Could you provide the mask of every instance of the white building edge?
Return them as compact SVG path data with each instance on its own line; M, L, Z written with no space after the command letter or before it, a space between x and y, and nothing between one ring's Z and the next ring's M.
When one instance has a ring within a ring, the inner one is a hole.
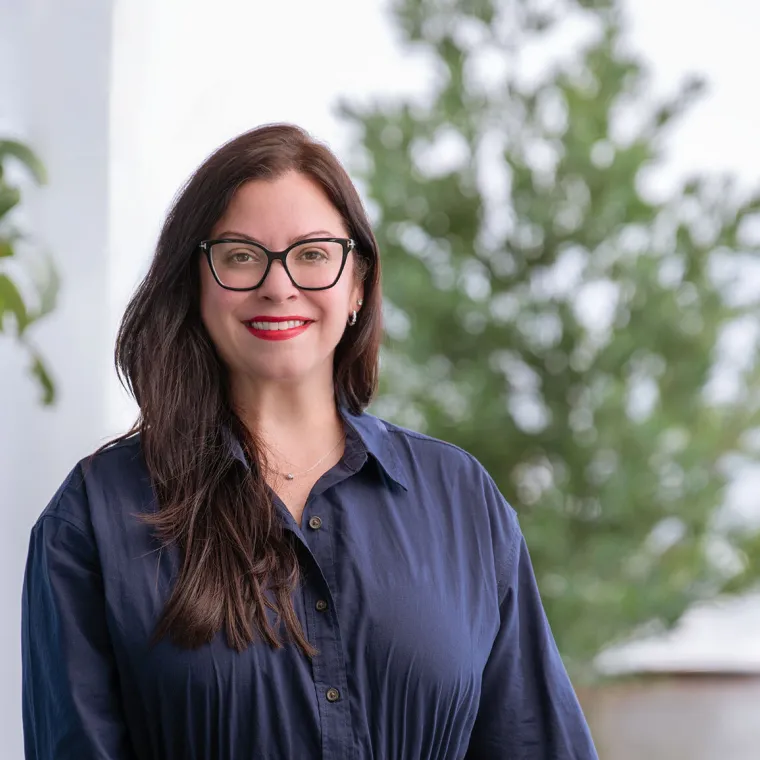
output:
M760 675L760 592L743 596L721 599L696 606L687 612L673 629L661 635L649 637L605 650L595 661L601 674L612 676L642 674L691 674Z

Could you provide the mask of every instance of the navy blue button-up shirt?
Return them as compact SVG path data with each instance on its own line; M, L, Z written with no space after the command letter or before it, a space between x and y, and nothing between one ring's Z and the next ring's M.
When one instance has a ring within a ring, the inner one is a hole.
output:
M197 651L180 650L167 639L152 647L149 641L178 570L178 551L159 548L150 528L136 516L157 507L137 435L74 468L32 530L23 595L23 710L26 758L38 760L438 760L589 760L596 757L590 735L545 618L528 554L515 514L476 459L454 446L391 425L372 416L344 414L348 438L344 458L314 485L299 526L275 496L279 516L301 544L302 583L293 601L308 638L319 654L311 661L293 644L277 650L256 642L241 654L229 649L222 634ZM233 455L243 459L239 446L231 442Z

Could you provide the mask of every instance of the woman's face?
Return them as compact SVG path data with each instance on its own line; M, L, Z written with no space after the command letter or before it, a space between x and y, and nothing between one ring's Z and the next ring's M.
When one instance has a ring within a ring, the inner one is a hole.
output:
M215 280L204 255L201 261L201 291L200 300L202 320L220 356L230 370L233 384L312 381L331 384L334 351L344 332L351 312L359 309L358 302L363 296L363 285L356 279L354 254L350 253L341 277L331 289L317 291L301 291L292 283L280 261L275 261L261 286L255 290L244 292L225 290ZM347 238L349 234L340 215L317 183L303 174L290 172L274 180L254 180L243 185L235 194L226 212L213 229L211 238L236 238L254 241L272 251L282 251L301 239L327 237ZM232 266L244 266L253 260L243 251L231 250ZM307 266L320 259L321 252L305 250L300 259ZM300 323L294 329L280 330L283 320Z

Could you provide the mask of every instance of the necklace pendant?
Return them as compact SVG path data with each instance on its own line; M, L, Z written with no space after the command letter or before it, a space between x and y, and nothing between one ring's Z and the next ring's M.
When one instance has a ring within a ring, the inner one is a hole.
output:
M295 477L293 473L288 473L286 474L286 478L288 481L292 481L294 478Z

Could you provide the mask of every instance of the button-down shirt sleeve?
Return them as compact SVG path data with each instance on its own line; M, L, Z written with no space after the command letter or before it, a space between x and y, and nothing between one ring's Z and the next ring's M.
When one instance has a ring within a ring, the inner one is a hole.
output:
M493 499L498 502L503 523L509 524L502 535L508 541L500 606L500 627L484 671L480 706L465 760L596 760L597 756L587 725L557 648L542 605L526 543L520 530L514 510L497 494Z
M118 686L107 628L102 578L92 531L83 517L86 513L86 497L77 468L54 500L49 511L34 527L31 537L23 591L22 626L23 667L23 711L26 759L41 760L132 760L118 703Z

